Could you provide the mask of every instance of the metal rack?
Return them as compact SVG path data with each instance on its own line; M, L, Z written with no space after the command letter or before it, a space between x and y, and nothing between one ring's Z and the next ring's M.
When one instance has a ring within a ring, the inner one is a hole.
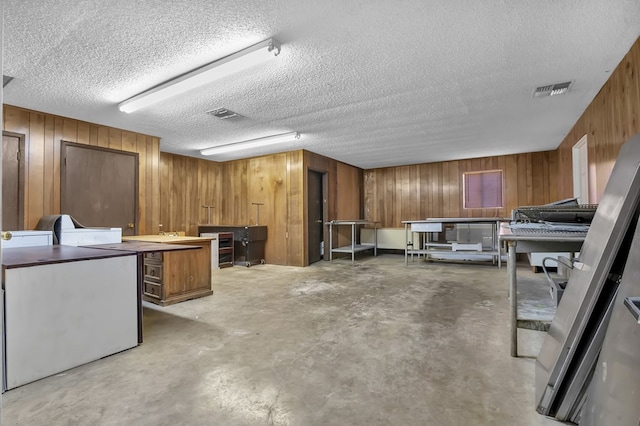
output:
M198 234L209 233L220 233L229 232L233 233L234 246L233 250L234 256L234 263L244 265L248 267L253 265L265 263L265 246L267 238L267 225L223 225L205 224L198 226Z
M333 253L351 253L352 262L354 262L356 253L368 250L373 250L374 256L377 256L377 222L365 220L332 220L324 224L329 226L329 259L331 262ZM333 248L333 226L351 226L351 244L349 245ZM362 225L373 225L374 233L374 244L363 244L357 240L359 236L356 231Z
M441 255L452 256L456 255L462 257L475 254L490 255L494 262L501 268L501 251L498 242L497 233L500 222L509 220L506 218L430 218L425 220L416 220L402 221L405 228L405 264L408 264L408 260L409 256L418 255L424 255L427 260L431 256ZM442 232L446 224L458 225L483 224L491 225L491 247L485 247L479 243L472 244L440 243L431 241L430 236L433 233L438 233ZM409 239L409 233L416 233L423 234L422 243L422 247L413 247L413 238Z

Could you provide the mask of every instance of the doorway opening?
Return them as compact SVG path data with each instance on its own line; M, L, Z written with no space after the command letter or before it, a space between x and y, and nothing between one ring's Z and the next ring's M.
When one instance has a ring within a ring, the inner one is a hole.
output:
M573 196L578 199L578 203L583 204L589 204L589 197L588 156L588 151L587 136L586 134L572 147L573 177Z
M325 245L324 231L325 229L324 224L326 216L326 207L327 173L312 170L308 170L307 181L307 201L308 221L307 225L308 245L307 249L308 255L308 265L324 259L325 250L329 249Z

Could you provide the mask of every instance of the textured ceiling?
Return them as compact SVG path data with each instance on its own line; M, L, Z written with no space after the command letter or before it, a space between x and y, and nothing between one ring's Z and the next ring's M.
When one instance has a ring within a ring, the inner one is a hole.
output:
M5 103L161 137L161 151L200 157L198 149L295 130L303 135L297 142L213 158L219 161L303 148L366 169L379 167L555 149L640 34L640 2L636 0L400 0L350 1L258 0L223 2L207 0L4 0L4 74L16 78L3 90ZM272 36L282 44L282 53L274 60L130 114L120 113L116 104L155 85ZM531 98L535 87L573 80L572 91L562 96ZM220 120L204 112L217 107L225 107L244 116L237 120Z

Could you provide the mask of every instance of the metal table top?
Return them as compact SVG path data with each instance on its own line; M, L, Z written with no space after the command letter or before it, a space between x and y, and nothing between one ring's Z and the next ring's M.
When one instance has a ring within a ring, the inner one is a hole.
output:
M476 218L430 218L422 220L411 220L401 221L405 224L418 223L492 223L505 221L509 221L511 218L500 218L496 217L492 218L480 218L474 217Z

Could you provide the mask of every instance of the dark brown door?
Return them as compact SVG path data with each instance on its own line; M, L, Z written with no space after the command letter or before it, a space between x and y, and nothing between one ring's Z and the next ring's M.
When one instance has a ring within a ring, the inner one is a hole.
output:
M70 215L83 225L91 227L121 227L123 235L137 235L138 165L138 154L62 141L61 147L61 213Z
M2 161L2 230L22 230L24 225L24 136L3 132Z
M324 230L323 217L324 206L323 199L323 173L308 170L308 192L308 246L309 264L316 262L322 259L321 248L321 244L323 240L323 228Z

